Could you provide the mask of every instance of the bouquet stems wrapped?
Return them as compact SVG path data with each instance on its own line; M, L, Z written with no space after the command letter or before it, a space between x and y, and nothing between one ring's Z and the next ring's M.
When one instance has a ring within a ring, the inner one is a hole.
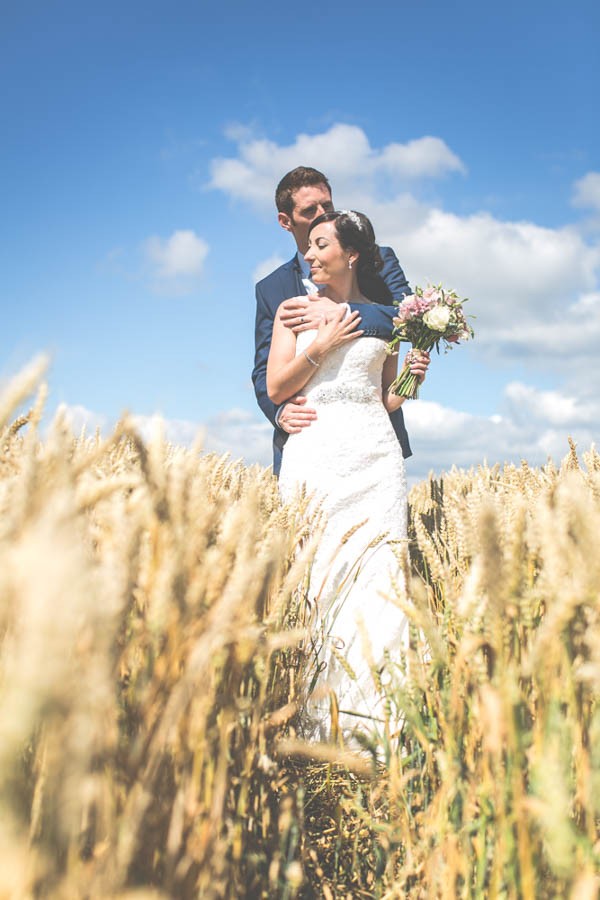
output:
M398 313L394 320L393 340L387 345L388 352L393 353L400 342L409 341L412 348L407 357L407 361L390 387L390 392L396 395L414 399L419 395L420 377L410 372L411 353L417 354L424 351L428 352L435 347L439 354L439 345L442 340L448 350L454 343L474 337L474 331L467 322L462 306L466 299L460 299L454 290L444 290L441 285L427 287L424 291L421 287L416 287L414 294L408 296L398 303Z

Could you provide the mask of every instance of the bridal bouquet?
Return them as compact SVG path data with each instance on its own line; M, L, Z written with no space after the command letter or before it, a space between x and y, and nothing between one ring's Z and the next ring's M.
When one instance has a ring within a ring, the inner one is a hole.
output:
M398 315L393 319L394 327L392 340L386 347L391 354L402 340L410 342L413 348L406 358L410 361L410 353L430 350L435 347L439 354L439 344L443 340L448 351L452 344L474 337L474 331L467 322L462 306L466 299L460 299L454 290L444 290L441 285L425 288L416 287L414 294L407 296L398 303ZM390 392L396 395L414 399L418 397L419 382L418 376L411 373L406 363L390 387Z

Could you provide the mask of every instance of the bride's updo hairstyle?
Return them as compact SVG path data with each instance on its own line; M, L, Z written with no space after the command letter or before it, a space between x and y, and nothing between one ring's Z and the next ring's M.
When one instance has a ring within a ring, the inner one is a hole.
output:
M389 289L379 274L383 263L375 237L374 229L369 219L362 213L352 210L339 210L322 214L312 222L309 231L309 235L314 227L325 222L334 222L336 235L341 246L344 250L354 250L359 254L356 266L357 278L360 290L372 303L390 303L390 294Z

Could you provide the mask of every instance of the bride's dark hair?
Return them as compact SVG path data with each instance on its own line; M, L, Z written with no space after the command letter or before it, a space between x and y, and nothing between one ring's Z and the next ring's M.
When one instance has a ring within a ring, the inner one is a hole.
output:
M376 241L373 227L369 219L362 213L351 210L338 210L320 215L312 222L308 232L309 236L314 227L325 222L333 221L337 237L341 246L345 250L354 250L359 254L356 268L358 284L362 294L375 303L390 304L392 300L391 292L379 273L384 264Z

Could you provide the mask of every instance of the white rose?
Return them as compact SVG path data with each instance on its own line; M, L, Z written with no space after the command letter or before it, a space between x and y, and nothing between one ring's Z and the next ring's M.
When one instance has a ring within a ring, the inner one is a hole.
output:
M425 313L423 316L423 321L430 329L442 332L445 330L449 322L451 311L446 305L436 305Z

